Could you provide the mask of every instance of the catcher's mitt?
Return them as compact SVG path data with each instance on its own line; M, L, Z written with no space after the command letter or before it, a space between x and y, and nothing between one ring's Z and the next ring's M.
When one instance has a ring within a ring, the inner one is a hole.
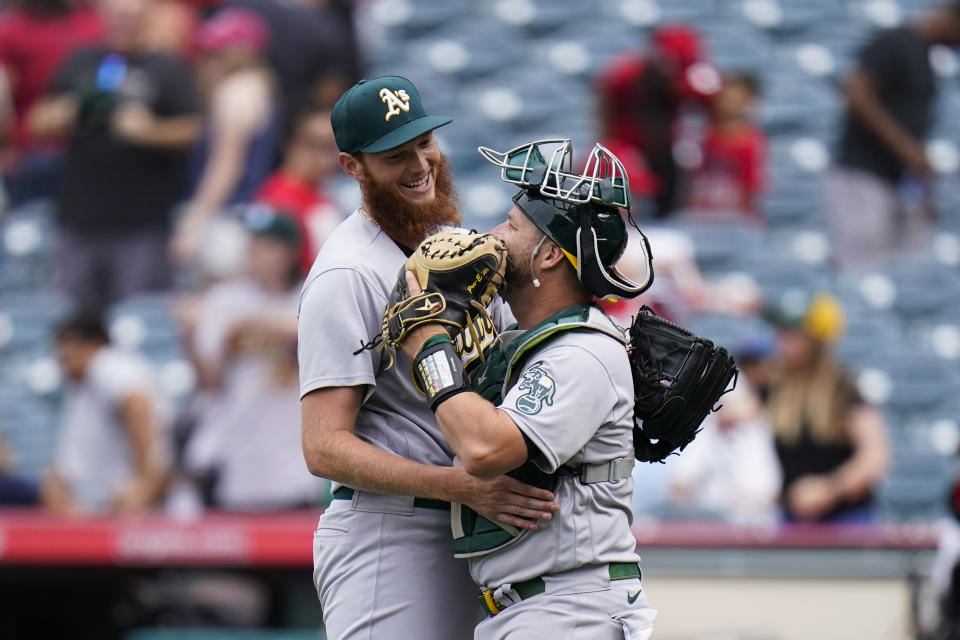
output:
M507 251L502 241L491 234L440 232L425 239L400 269L397 282L388 300L380 336L374 338L365 348L374 346L388 351L391 367L394 359L393 353L413 329L427 323L442 324L451 337L455 337L466 327L475 332L473 324L474 314L488 314L487 307L499 289L505 272ZM408 270L414 273L422 290L421 294L409 298L405 275Z
M682 451L696 436L705 417L713 410L718 399L736 383L737 370L732 357L724 349L678 325L655 315L649 307L643 307L630 326L630 360L633 371L635 395L635 417L634 440L636 458L641 461L660 462L676 450Z

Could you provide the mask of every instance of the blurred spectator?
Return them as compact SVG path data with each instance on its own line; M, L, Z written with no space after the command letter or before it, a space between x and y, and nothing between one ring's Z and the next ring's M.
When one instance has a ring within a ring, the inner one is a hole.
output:
M301 449L296 351L298 294L301 281L299 273L300 239L295 221L254 204L247 210L246 220L251 232L246 275L214 285L196 301L186 301L178 307L178 315L207 398L186 447L185 466L189 473L205 481L208 502L222 509L279 509L313 504L319 495L318 481L306 469Z
M312 101L330 109L338 97L359 78L359 58L352 20L352 3L345 0L227 0L226 8L244 8L259 13L266 23L272 36L267 57L278 78L286 116L291 116L302 104Z
M0 436L0 507L7 506L28 506L37 505L39 498L37 485L14 474L12 456L4 440Z
M263 56L270 37L265 23L257 13L244 9L230 9L219 13L201 26L197 40L200 56L198 69L206 110L203 134L194 158L196 182L191 199L185 206L171 246L172 255L179 264L194 260L208 231L209 223L228 206L250 202L255 190L272 168L280 123L273 77Z
M83 306L97 310L131 293L165 287L168 281L167 251L170 210L183 197L185 150L195 141L198 129L193 81L189 71L171 56L142 50L141 31L150 0L100 0L99 6L105 29L105 46L80 50L70 57L59 70L47 96L38 103L30 115L31 129L40 136L68 135L70 140L59 203L61 238L59 261L61 284Z
M689 189L688 206L694 210L742 214L742 219L762 223L762 214L759 208L758 197L763 189L765 154L765 134L752 122L758 90L756 80L749 75L733 74L724 78L723 87L713 100L711 125L704 140L701 163L692 173Z
M749 385L741 377L735 389L723 397L721 409L709 416L697 438L668 467L670 474L670 498L675 505L707 514L738 524L755 524L772 523L778 520L778 501L782 480L771 427L762 413L760 402Z
M55 73L65 58L75 50L98 42L101 36L101 26L98 13L87 6L67 0L20 0L12 3L0 19L0 59L6 78L9 104L2 115L4 138L10 142L9 155L3 161L10 198L14 206L35 198L49 198L55 195L57 178L63 165L63 141L37 139L27 127L27 115L46 90Z
M739 372L739 378L746 381L755 390L768 390L772 374L772 355L774 347L772 336L760 335L755 335L735 347L735 359Z
M847 78L844 87L846 111L836 165L827 182L828 217L834 241L834 255L840 267L847 268L864 266L896 250L909 248L928 231L934 215L928 186L932 171L926 155L925 139L930 130L935 90L935 78L930 59L930 47L935 44L954 46L960 43L960 2L940 5L915 23L883 31L874 36L859 54L856 66Z
M152 0L143 35L145 50L159 52L190 59L194 52L194 37L199 21L198 8L186 0Z
M655 181L656 215L663 216L673 211L676 203L679 174L674 154L674 146L684 135L683 119L691 107L704 108L708 99L720 89L720 78L714 68L703 61L702 45L698 34L688 27L674 25L658 27L652 34L650 55L640 56L632 52L620 55L601 75L597 88L601 105L601 121L602 139L611 149L632 148L641 153ZM631 182L645 183L650 177L630 175Z
M754 315L762 306L762 293L754 281L734 276L709 282L696 264L695 248L689 236L679 230L653 227L646 230L652 252L657 285L634 300L602 300L600 303L607 313L615 317L623 324L629 324L632 318L643 305L651 306L657 314L683 324L695 313L713 312L735 315ZM639 279L643 276L646 265L639 234L628 227L631 238L617 266L627 277Z
M294 118L286 144L283 165L264 182L257 193L255 200L269 205L275 209L290 213L296 218L302 239L301 270L304 275L309 271L322 244L341 220L340 210L322 190L324 182L338 170L337 149L330 120L329 111L313 108L302 111Z
M783 472L783 507L786 519L792 521L848 522L868 520L872 514L872 491L886 473L890 460L890 449L882 414L861 397L854 382L833 356L830 345L843 331L843 313L837 301L829 295L819 294L800 315L778 310L772 314L778 330L774 370L767 393L768 415L775 432L777 451Z
M94 316L78 315L67 320L56 333L57 354L68 382L56 457L43 482L42 499L45 506L53 511L70 514L113 512L120 513L139 511L148 507L163 493L167 478L169 455L163 416L164 410L149 364L141 356L112 347L102 322Z

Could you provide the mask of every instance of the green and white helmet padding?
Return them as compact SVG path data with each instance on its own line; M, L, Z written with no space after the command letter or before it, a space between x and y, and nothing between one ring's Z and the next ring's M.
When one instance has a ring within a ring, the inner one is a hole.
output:
M579 281L598 298L633 298L649 288L653 280L652 257L648 240L630 216L630 189L626 171L622 163L602 145L596 143L588 158L583 173L574 173L572 169L573 154L572 141L568 139L553 139L530 142L503 153L482 146L477 149L484 158L501 168L501 180L521 186L521 191L513 198L514 202L541 231L561 248L577 271ZM643 243L646 272L641 284L635 283L619 272L616 265L627 244L626 226L619 208L627 209L627 218L637 230Z

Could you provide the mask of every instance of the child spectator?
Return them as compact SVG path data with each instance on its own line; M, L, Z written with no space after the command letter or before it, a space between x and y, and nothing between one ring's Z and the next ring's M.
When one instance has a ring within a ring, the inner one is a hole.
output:
M338 153L331 124L329 111L311 108L302 111L294 118L286 145L283 164L260 187L254 200L267 204L277 210L291 214L297 222L303 240L301 254L301 269L304 275L309 271L320 248L327 237L341 220L339 209L334 204L322 191L323 182L338 170L337 157Z
M249 206L244 217L251 236L244 275L215 284L195 301L180 304L177 315L187 337L187 347L194 361L205 397L197 408L197 421L185 448L185 469L198 481L206 503L221 508L239 510L274 509L307 506L319 496L319 482L306 469L301 447L296 349L297 335L297 312L300 284L300 239L295 222L260 205Z
M60 434L54 463L44 479L41 492L43 504L52 511L71 514L114 512L119 513L139 511L152 505L163 492L167 478L169 451L166 445L162 403L149 365L142 357L112 347L102 322L94 316L77 315L65 322L56 333L57 354L69 384L65 401Z
M713 101L712 122L703 144L702 163L691 175L688 205L691 209L743 214L746 219L756 222L763 221L757 201L764 184L765 140L763 132L753 124L752 119L758 91L756 81L748 75L736 74L725 77L722 89Z
M781 483L781 472L770 426L762 412L759 399L742 377L734 390L724 398L720 410L708 417L700 434L668 468L671 501L680 508L691 509L738 524L759 524L776 522L778 518L777 506Z

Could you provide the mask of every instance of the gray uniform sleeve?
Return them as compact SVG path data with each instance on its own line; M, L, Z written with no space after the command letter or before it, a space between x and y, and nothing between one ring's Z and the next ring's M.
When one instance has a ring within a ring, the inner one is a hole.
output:
M306 284L301 296L298 323L298 351L301 398L312 391L328 387L369 385L368 395L375 384L375 375L379 368L381 351L369 350L353 355L360 345L379 333L386 300L382 292L354 269L338 268L323 272Z
M536 446L541 454L533 460L546 472L551 474L582 450L610 415L617 402L616 387L608 371L596 355L579 345L556 345L532 356L522 371L516 383L508 392L499 408L509 414L520 429Z

